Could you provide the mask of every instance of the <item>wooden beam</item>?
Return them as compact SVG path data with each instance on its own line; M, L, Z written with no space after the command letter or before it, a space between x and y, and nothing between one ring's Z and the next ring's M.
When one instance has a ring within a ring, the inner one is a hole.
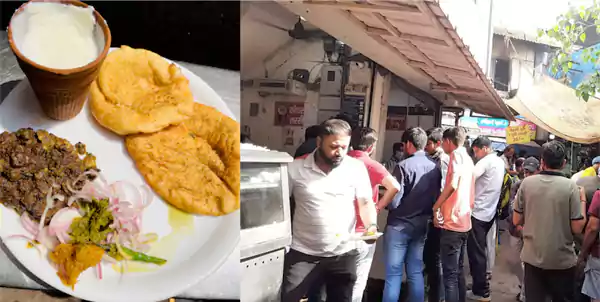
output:
M469 51L466 51L464 47L460 47L459 43L451 37L451 34L447 31L450 30L455 31L452 29L446 29L438 18L433 12L433 11L429 5L438 5L437 3L422 1L416 1L415 3L421 11L431 22L431 23L437 30L446 32L446 36L450 41L446 40L449 45L453 45L459 49L463 53L473 69L476 71L477 77L485 86L487 88L484 92L491 100L505 117L510 120L514 120L514 117L507 106L499 96L489 82L485 79L485 75L478 64L473 60L472 55ZM465 44L460 41L460 44Z
M389 43L385 47L381 47L379 43L366 33L365 29L366 25L362 22L354 20L356 17L349 19L350 13L346 10L332 8L328 9L311 9L301 1L286 1L277 3L297 15L304 17L309 22L325 31L359 51L376 62L380 63L394 73L402 76L412 84L425 90L429 89L430 79L407 64L406 60L401 60L399 55Z
M417 41L432 44L439 45L447 47L449 46L445 41L440 39L423 36L405 33L400 33L400 36L396 36L389 32L388 30L380 28L367 26L366 31L370 34L374 34L389 37L393 39L398 41L405 40Z
M391 36L390 32L388 30L381 28L376 27L366 26L366 32L370 34L368 35L390 36Z
M456 75L456 76L471 77L475 76L475 73L468 71L440 65L436 64L436 69L441 70L446 73ZM412 60L408 63L412 66L422 68L428 68L426 64L424 62Z
M401 38L402 34L396 27L387 20L385 16L378 12L376 12L372 14L385 28L390 34L399 38Z
M431 75L419 68L414 68L408 64L410 60L401 52L396 48L391 45L381 37L373 34L372 39L383 47L397 54L401 61L402 61L422 76L428 78L431 82L432 78ZM349 11L344 11L344 15L348 21L366 30L366 25ZM433 79L433 83L437 83L437 80Z
M389 5L381 5L365 3L346 2L328 1L306 1L306 0L301 3L310 7L325 7L334 8L353 11L372 12L402 13L407 13L405 12L414 13L419 13L420 11L418 7L414 5L402 3L397 3L393 6Z
M440 71L435 69L436 65L432 60L410 41L403 39L403 45L410 49L413 53L420 57L423 62L430 68L433 73L442 77L447 82L451 85L453 85L452 79L449 79L447 75ZM402 34L399 30L380 13L372 13L375 17L390 33L399 38L401 38Z
M442 102L427 92L420 89L402 78L397 76L393 76L392 81L394 83L399 87L405 91L410 95L416 98L424 104L429 108L436 110L442 105Z
M408 21L407 19L400 17L397 15L390 15L386 17L393 23L398 25L405 26L409 26L414 27L419 26L417 27L422 28L433 29L433 28L426 19L424 23L423 20L418 20L421 22Z
M431 89L435 91L452 93L463 94L471 94L476 93L474 94L484 93L484 91L478 89L454 87L446 85L439 84L437 85L433 85L432 84Z
M433 83L437 83L437 80L420 68L416 68L411 66L408 63L410 60L402 53L397 49L388 43L380 37L376 36L373 37L373 41L374 40L383 47L387 48L392 51L394 51L403 62L409 66L415 71L430 80L430 84Z

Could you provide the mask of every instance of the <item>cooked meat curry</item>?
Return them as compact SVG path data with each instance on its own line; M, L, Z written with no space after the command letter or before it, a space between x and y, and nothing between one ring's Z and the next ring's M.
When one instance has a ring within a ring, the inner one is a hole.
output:
M91 175L80 177L85 172L89 170L99 171L96 166L96 158L91 154L87 153L82 160L80 154L85 153L85 145L78 143L76 149L69 141L51 134L44 130L34 130L30 128L24 128L14 132L4 132L0 134L0 203L13 208L20 214L26 211L35 222L40 220L46 206L46 197L50 189L53 195L64 195L64 200L55 200L54 207L49 210L46 216L44 224L48 223L56 212L67 205L68 198L75 194L69 189L80 190L87 181L93 180L95 176Z

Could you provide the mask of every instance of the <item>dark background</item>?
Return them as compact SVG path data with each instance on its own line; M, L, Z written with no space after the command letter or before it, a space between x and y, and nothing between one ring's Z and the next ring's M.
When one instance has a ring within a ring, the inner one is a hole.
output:
M93 6L104 18L108 23L112 36L112 47L126 45L136 48L144 48L157 53L169 59L239 71L240 67L240 1L83 1ZM0 18L2 29L6 29L13 13L24 1L0 1Z

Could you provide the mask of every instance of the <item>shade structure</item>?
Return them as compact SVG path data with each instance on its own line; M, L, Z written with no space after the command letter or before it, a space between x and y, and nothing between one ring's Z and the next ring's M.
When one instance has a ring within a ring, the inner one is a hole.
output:
M584 144L600 143L600 100L596 98L590 98L587 102L577 97L574 89L546 75L538 75L533 79L533 83L528 85L521 85L514 98L506 100L507 104L520 114L549 132L564 139Z

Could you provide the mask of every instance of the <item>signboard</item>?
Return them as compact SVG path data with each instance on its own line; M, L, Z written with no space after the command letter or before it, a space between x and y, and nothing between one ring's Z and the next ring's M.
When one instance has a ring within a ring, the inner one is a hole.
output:
M483 127L494 128L503 129L509 126L509 121L504 119L494 118L481 117L477 117L477 123L479 127Z
M509 125L509 121L504 119L495 118L479 117L461 117L459 120L459 126L467 128L478 129L480 130L480 135L499 137L505 137L506 135L505 129Z
M304 102L275 102L275 115L274 126L303 126L304 110Z
M431 109L426 107L420 106L411 107L401 106L388 106L388 115L401 116L434 116L435 112Z
M390 116L388 115L386 122L386 130L399 131L404 131L406 127L406 116Z
M519 125L517 126L510 126L506 128L506 143L510 145L511 144L523 144L527 143L531 141L531 131L528 125Z
M345 96L342 102L341 107L341 113L346 116L348 116L352 122L352 127L359 126L363 126L365 117L365 96Z
M461 117L459 120L459 126L461 126L470 129L480 129L480 135L499 137L508 137L507 131L508 127L527 125L531 141L536 139L536 125L526 120L518 119L514 122L510 122L507 120L498 118L480 117Z
M536 138L536 132L537 126L533 123L528 121L517 119L516 122L512 122L511 121L510 126L527 126L528 130L529 128L530 136L530 140L535 140Z

